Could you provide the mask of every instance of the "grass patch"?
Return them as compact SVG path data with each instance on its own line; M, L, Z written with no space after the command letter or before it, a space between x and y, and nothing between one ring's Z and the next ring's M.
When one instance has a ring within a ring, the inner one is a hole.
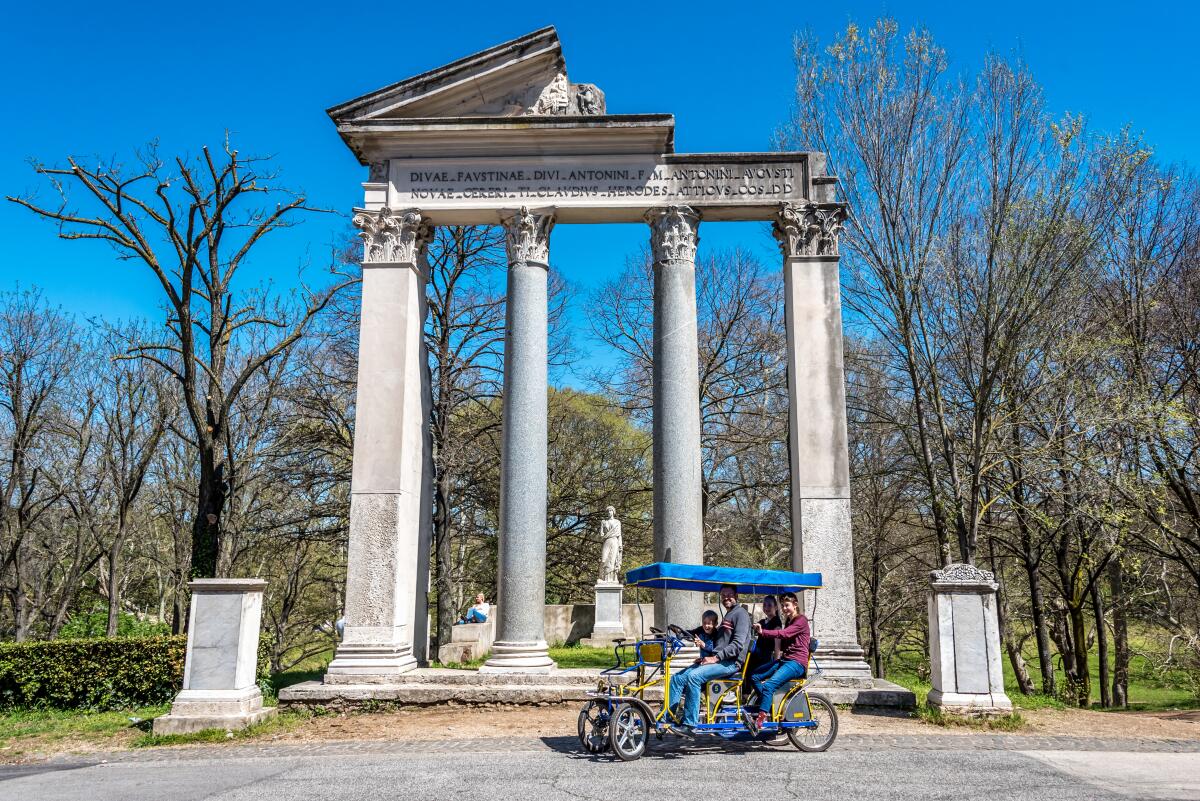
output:
M614 664L613 650L609 648L591 648L576 644L570 646L559 644L549 648L549 655L555 662L559 668L570 669L600 669L610 667ZM432 667L461 670L477 670L488 660L486 656L463 662L439 663L431 663Z
M560 645L550 648L549 655L561 668L594 669L602 669L614 666L614 654L612 648L593 648L576 644L571 646Z
M56 750L66 745L76 743L83 745L122 747L132 738L140 734L153 718L168 712L168 704L117 711L85 712L74 710L31 710L11 711L0 714L0 759L9 760L40 751Z
M477 670L487 661L487 656L477 658L463 662L451 662L445 663L431 662L431 667L461 670Z
M1138 654L1131 658L1129 682L1129 709L1141 711L1156 711L1199 708L1200 702L1178 675L1159 673L1148 660ZM912 652L895 657L888 666L885 678L911 690L916 694L918 706L923 706L930 687L928 680L922 678L918 668L922 658ZM1028 710L1045 709L1064 709L1071 706L1059 698L1044 695L1039 692L1025 696L1019 691L1006 654L1002 662L1005 679L1005 690L1015 707ZM1099 711L1128 711L1121 708L1103 709L1099 706L1100 692L1098 655L1094 649L1089 655L1092 709ZM1034 687L1041 689L1041 677L1035 647L1024 655ZM1059 656L1055 653L1056 679L1059 690L1064 690L1066 683ZM1130 641L1133 651L1144 650L1144 644L1135 637Z
M279 690L289 686L307 681L317 681L321 680L334 655L334 649L330 648L325 651L310 657L287 670L272 675L269 683L274 695L277 694Z
M280 711L273 716L257 724L239 730L210 729L186 734L156 735L151 732L144 733L130 744L135 748L173 746L203 743L213 743L253 739L258 737L287 731L300 725L313 717L313 712L301 709Z
M964 727L988 731L1020 731L1026 727L1026 720L1017 712L1001 716L974 717L951 714L946 713L922 703L916 711L916 718L928 724L943 727Z

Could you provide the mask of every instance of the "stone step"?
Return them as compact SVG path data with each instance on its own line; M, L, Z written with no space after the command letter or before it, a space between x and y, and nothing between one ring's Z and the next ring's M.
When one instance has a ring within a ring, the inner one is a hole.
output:
M597 684L596 672L589 670L560 671L543 675L499 674L481 674L470 671L439 670L435 672L415 671L405 674L401 682L390 685L327 685L317 681L305 682L282 689L279 694L280 705L319 706L350 708L383 702L405 705L430 705L451 702L470 704L523 704L554 703L585 700ZM915 697L911 691L890 682L876 680L871 688L814 685L811 692L823 695L835 704L910 709L915 706ZM661 701L661 690L653 688L646 693L647 700Z

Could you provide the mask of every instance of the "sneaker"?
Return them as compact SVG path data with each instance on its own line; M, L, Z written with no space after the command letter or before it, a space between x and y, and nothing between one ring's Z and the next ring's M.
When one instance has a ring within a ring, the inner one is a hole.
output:
M761 710L756 717L754 723L755 730L761 730L767 721L768 717L767 712Z
M684 724L670 724L668 727L669 731L675 735L690 739L694 739L696 735L695 730L691 726Z

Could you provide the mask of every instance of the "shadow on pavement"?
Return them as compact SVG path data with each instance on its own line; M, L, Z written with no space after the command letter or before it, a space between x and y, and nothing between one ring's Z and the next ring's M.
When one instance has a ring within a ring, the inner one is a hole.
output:
M79 762L66 764L50 764L14 765L0 766L0 781L9 780L46 773L69 771L92 766L100 763L94 762Z
M754 742L747 739L729 740L716 736L699 736L695 741L668 734L662 741L655 738L650 741L642 759L656 759L673 760L692 754L740 754L749 751L773 751L778 749L764 743ZM577 760L592 762L614 762L620 760L609 751L593 755L585 751L576 737L540 737L545 745L552 750Z

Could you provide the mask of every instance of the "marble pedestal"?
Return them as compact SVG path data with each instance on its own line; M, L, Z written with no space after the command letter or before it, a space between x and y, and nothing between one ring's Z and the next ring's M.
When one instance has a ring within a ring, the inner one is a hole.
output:
M992 573L964 564L955 564L931 573L931 591L928 597L932 689L927 696L929 705L947 712L972 715L997 715L1011 713L1013 706L1005 693L996 606L996 584Z
M619 582L600 581L595 586L595 621L591 635L581 641L587 647L606 647L611 645L613 640L626 637L622 616L622 605L623 585Z
M258 722L275 713L276 709L263 707L261 692L256 682L257 657L263 594L266 582L258 579L197 579L188 584L192 594L183 688L174 700L170 713L154 720L153 731L157 734L179 734L215 728L239 729Z

